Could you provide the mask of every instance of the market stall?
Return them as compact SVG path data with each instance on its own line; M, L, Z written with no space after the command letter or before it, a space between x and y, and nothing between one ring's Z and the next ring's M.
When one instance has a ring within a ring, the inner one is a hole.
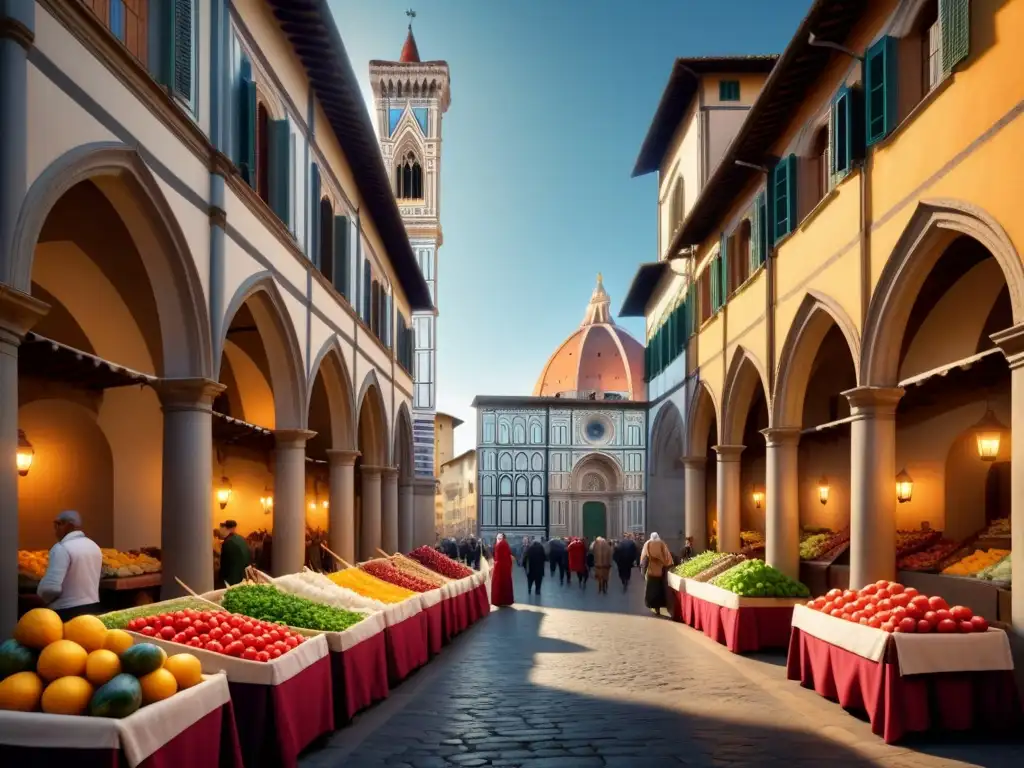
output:
M674 621L682 621L682 592L684 588L684 578L671 571L667 573L666 582L667 598L666 602L671 616Z
M989 627L981 617L966 618L971 612L960 605L948 610L940 597L921 603L915 589L909 593L899 585L896 593L884 587L883 600L872 599L882 587L870 585L871 592L849 593L811 601L811 605L794 607L786 676L853 711L866 711L874 732L891 744L908 733L935 730L984 730L1008 732L1022 725L1022 711L1015 682L1008 638L1003 631ZM906 597L892 602L899 593Z

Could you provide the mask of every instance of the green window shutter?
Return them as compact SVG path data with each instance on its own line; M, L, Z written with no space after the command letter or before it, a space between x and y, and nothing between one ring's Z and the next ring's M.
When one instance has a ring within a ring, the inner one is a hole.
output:
M350 267L350 224L349 217L343 215L334 217L334 232L332 262L329 272L332 278L335 287L351 304Z
M850 104L850 90L845 86L840 89L833 103L831 112L832 128L832 145L830 149L832 160L831 172L837 176L846 174L851 169L852 163L851 123Z
M310 225L310 244L308 254L311 260L316 266L320 267L321 254L320 241L321 237L320 226L321 179L317 164L313 163L310 167L310 196L308 205Z
M193 82L193 0L164 0L160 5L162 13L160 20L160 48L161 52L160 79L170 92L190 105L194 103Z
M291 137L288 118L281 120L273 120L268 122L268 133L270 176L270 206L285 225L290 227L291 199Z
M772 239L773 243L789 232L789 224L787 218L788 206L787 195L789 186L787 177L788 167L787 159L783 159L777 163L771 175L771 217L773 224L774 235Z
M723 306L727 302L730 292L728 260L728 237L723 233L720 238L720 268L721 298Z
M252 187L256 187L256 86L252 73L251 61L243 54L241 67L237 101L237 127L238 133L235 159L243 179Z
M895 128L897 113L897 85L898 81L896 43L894 38L887 36L880 39L868 49L865 59L864 69L866 108L866 142L869 146L883 139Z
M798 193L797 186L797 158L795 154L792 154L787 157L786 162L788 167L786 175L787 179L787 198L788 208L787 213L788 227L787 232L791 232L795 227L798 219L797 204L797 197Z
M751 211L751 226L749 248L749 273L752 275L759 267L762 262L762 231L764 227L764 223L762 219L761 204L761 195L759 194L755 199Z
M939 7L939 16L942 41L941 51L943 72L948 74L960 63L967 58L970 52L970 23L969 0L940 0Z
M362 319L368 326L370 322L372 276L368 260L364 258L362 266L363 274L362 289Z
M740 82L733 80L721 80L719 83L719 101L738 101L740 98Z
M717 292L718 284L716 275L717 267L717 262L714 258L709 264L705 272L709 285L710 309L710 314L713 315L717 310Z

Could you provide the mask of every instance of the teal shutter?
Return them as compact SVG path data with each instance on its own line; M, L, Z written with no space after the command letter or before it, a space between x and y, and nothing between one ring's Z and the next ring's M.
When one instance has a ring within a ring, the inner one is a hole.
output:
M728 246L729 238L723 233L720 238L720 257L719 268L720 266L721 300L723 305L727 302L731 288L729 279L728 256Z
M761 220L763 224L763 229L761 237L761 263L763 264L769 257L769 251L775 240L774 231L775 233L774 221L772 215L771 198L772 190L771 177L770 175L765 189L760 196L760 202Z
M718 303L717 256L716 259L712 259L705 271L706 277L709 283L710 307L710 315L712 315L717 311Z
M330 274L334 286L351 304L351 291L350 280L351 270L350 247L350 222L347 216L334 216L334 231L332 259L330 266L330 271L324 270L325 274Z
M887 36L880 39L868 49L864 63L866 110L866 142L869 146L883 139L895 128L897 113L897 91L898 73L896 67L896 39Z
M383 341L386 347L392 348L392 336L391 332L392 318L392 295L385 293L384 298L384 321L382 329Z
M368 325L370 324L371 304L372 276L368 260L364 258L362 266L363 272L363 277L362 286L363 290L362 301L362 320Z
M160 4L162 13L160 20L160 63L159 72L161 81L173 95L177 96L191 106L194 102L193 81L193 0L165 0Z
M236 161L243 179L255 190L256 184L256 86L252 73L251 61L243 53L237 99L237 130Z
M795 154L791 154L786 158L787 170L786 176L787 184L787 205L788 203L787 215L788 227L787 232L792 232L795 228L798 220L797 203L797 158Z
M969 0L940 0L939 7L939 16L942 41L942 64L943 72L948 74L960 63L968 57L970 50L970 23Z
M273 120L268 122L268 140L270 156L270 206L285 225L290 227L291 199L291 135L287 118L282 120Z
M852 166L851 114L850 105L850 91L848 87L842 86L833 103L831 112L832 128L831 138L833 143L830 148L832 159L832 174L843 175L849 172Z
M320 241L321 239L320 224L321 180L319 169L314 162L310 167L310 197L308 206L311 231L310 238L309 257L316 266L320 267L321 257Z
M772 219L774 226L774 243L792 231L795 225L797 216L796 203L796 156L792 154L778 162L772 174Z
M751 213L751 228L749 250L749 273L752 275L759 267L763 263L762 232L764 228L764 222L762 216L762 205L761 201L762 195L758 194L752 206Z

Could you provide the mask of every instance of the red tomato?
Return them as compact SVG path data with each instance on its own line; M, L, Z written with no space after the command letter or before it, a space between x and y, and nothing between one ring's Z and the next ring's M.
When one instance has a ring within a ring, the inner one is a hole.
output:
M160 629L159 636L164 639L170 640L174 637L176 633L172 626L165 626Z
M962 633L970 633L974 632L974 623L970 620L963 620L958 622L959 631Z
M211 627L218 626L221 620L215 615L211 615L206 621Z
M903 585L895 582L890 582L888 588L890 595L895 595L903 593L905 589Z
M184 630L184 634L187 639L191 639L198 636L197 629L193 626L189 626Z
M946 601L941 596L932 596L928 598L930 608L937 612L944 609L948 609L949 607Z
M301 635L296 635L295 638L297 644L300 645L304 642L307 638Z
M937 625L939 620L936 612L931 610L927 610L923 615L923 619L928 621L934 625Z
M987 632L988 628L988 622L983 616L975 615L970 620L973 625L975 632Z
M267 644L265 638L261 636L254 638L252 645L257 651L261 651L265 649Z
M221 643L216 640L213 640L206 644L205 649L206 650L211 652L223 654L224 653L224 649Z
M891 613L893 620L897 622L901 620L906 617L907 612L906 608L899 606L892 608Z
M970 621L973 615L973 613L970 608L958 605L953 607L950 611L953 619L960 622L966 621Z
M875 614L883 624L884 623L890 620L892 615L890 611L886 610L884 611L880 611Z
M262 662L268 662L271 658L270 653L264 650L262 650L257 653L257 661Z
M883 598L878 600L876 604L878 609L882 611L888 611L892 609L894 605L890 599L886 598Z
M899 622L896 628L896 632L907 633L915 633L917 626L917 621L909 617L904 617Z
M254 635L250 633L245 633L247 634L243 634L240 640L246 648L253 647L256 639Z
M253 622L249 620L245 620L240 626L244 634L252 634L254 627Z
M839 597L843 594L842 590L836 589L832 589L827 592L825 596L827 600L834 600Z
M200 641L205 645L211 640L211 635L204 633L197 636Z
M863 612L858 610L859 611L853 611L849 616L850 620L857 623L861 623L861 620L865 618Z
M256 649L252 648L247 648L242 652L241 657L246 660L256 661L258 657L258 653Z
M876 582L875 581L875 585L878 589L882 589L887 588L889 582L886 580L880 580Z
M879 617L876 615L871 617L868 621L868 626L875 628L881 628L882 622Z
M228 634L235 640L240 640L242 636L242 632L240 628L233 627Z
M144 635L149 637L153 637L157 635L157 630L152 626L145 626L138 631Z
M835 607L835 603L832 601L826 601L820 609L822 612L830 614Z
M203 648L204 644L200 641L198 637L194 637L188 641L187 645L198 648Z
M942 608L935 611L938 618L940 622L944 620L952 620L952 615L948 609Z
M890 598L891 594L888 589L884 588L880 588L876 593L876 597L880 600L885 600Z
M209 635L212 640L218 640L224 635L224 631L218 626L215 626L209 631Z
M197 634L207 633L211 627L209 623L205 621L200 620L193 622L192 627L195 628Z
M858 623L865 626L869 625L869 619L866 617L861 617Z
M281 638L281 634L277 629L269 630L269 634L272 641L275 642L279 641Z
M183 631L175 634L172 638L172 642L180 643L184 644L188 640Z
M810 606L816 610L821 610L826 603L825 598L820 597L811 601Z
M934 626L929 620L922 619L917 622L917 633L928 633L933 632Z
M864 615L870 618L874 616L878 611L877 607L874 604L870 603L864 607L863 611Z
M874 584L869 584L861 590L861 593L867 596L871 596L875 594L878 590L878 586Z
M920 620L923 619L924 612L918 605L911 604L906 607L906 615L916 620Z
M910 598L906 594L900 593L901 594L896 594L891 598L891 602L896 606L907 607L910 603Z
M955 633L958 629L957 623L950 618L940 619L936 629L940 633Z
M892 634L895 630L895 625L892 621L888 621L883 623L880 628L884 631Z
M834 617L842 619L844 615L842 609L834 609L828 613Z
M911 597L911 604L920 607L922 611L926 612L930 610L930 604L928 598L922 595L916 595ZM909 594L909 589L905 594Z
M293 636L288 636L284 641L286 645L287 645L289 649L295 648L299 643L297 637Z
M239 641L235 640L228 644L224 652L230 656L241 656L245 649L243 644Z
M916 588L911 587L907 587L903 589L905 594L909 595L912 599L921 595Z
M275 647L269 651L269 655L270 659L275 659L279 658L282 654L281 650Z
M243 620L238 616L231 616L228 621L231 628L238 628L243 624Z

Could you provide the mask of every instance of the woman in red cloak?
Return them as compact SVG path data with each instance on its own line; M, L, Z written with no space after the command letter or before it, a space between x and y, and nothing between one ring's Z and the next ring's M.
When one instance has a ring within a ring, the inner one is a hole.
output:
M505 539L504 534L499 533L494 549L492 582L491 591L491 601L494 606L501 607L511 605L514 601L512 575L514 560L508 543Z
M567 549L568 553L569 567L570 572L576 574L578 579L578 584L581 589L585 587L589 571L586 561L586 546L580 538L573 538Z

